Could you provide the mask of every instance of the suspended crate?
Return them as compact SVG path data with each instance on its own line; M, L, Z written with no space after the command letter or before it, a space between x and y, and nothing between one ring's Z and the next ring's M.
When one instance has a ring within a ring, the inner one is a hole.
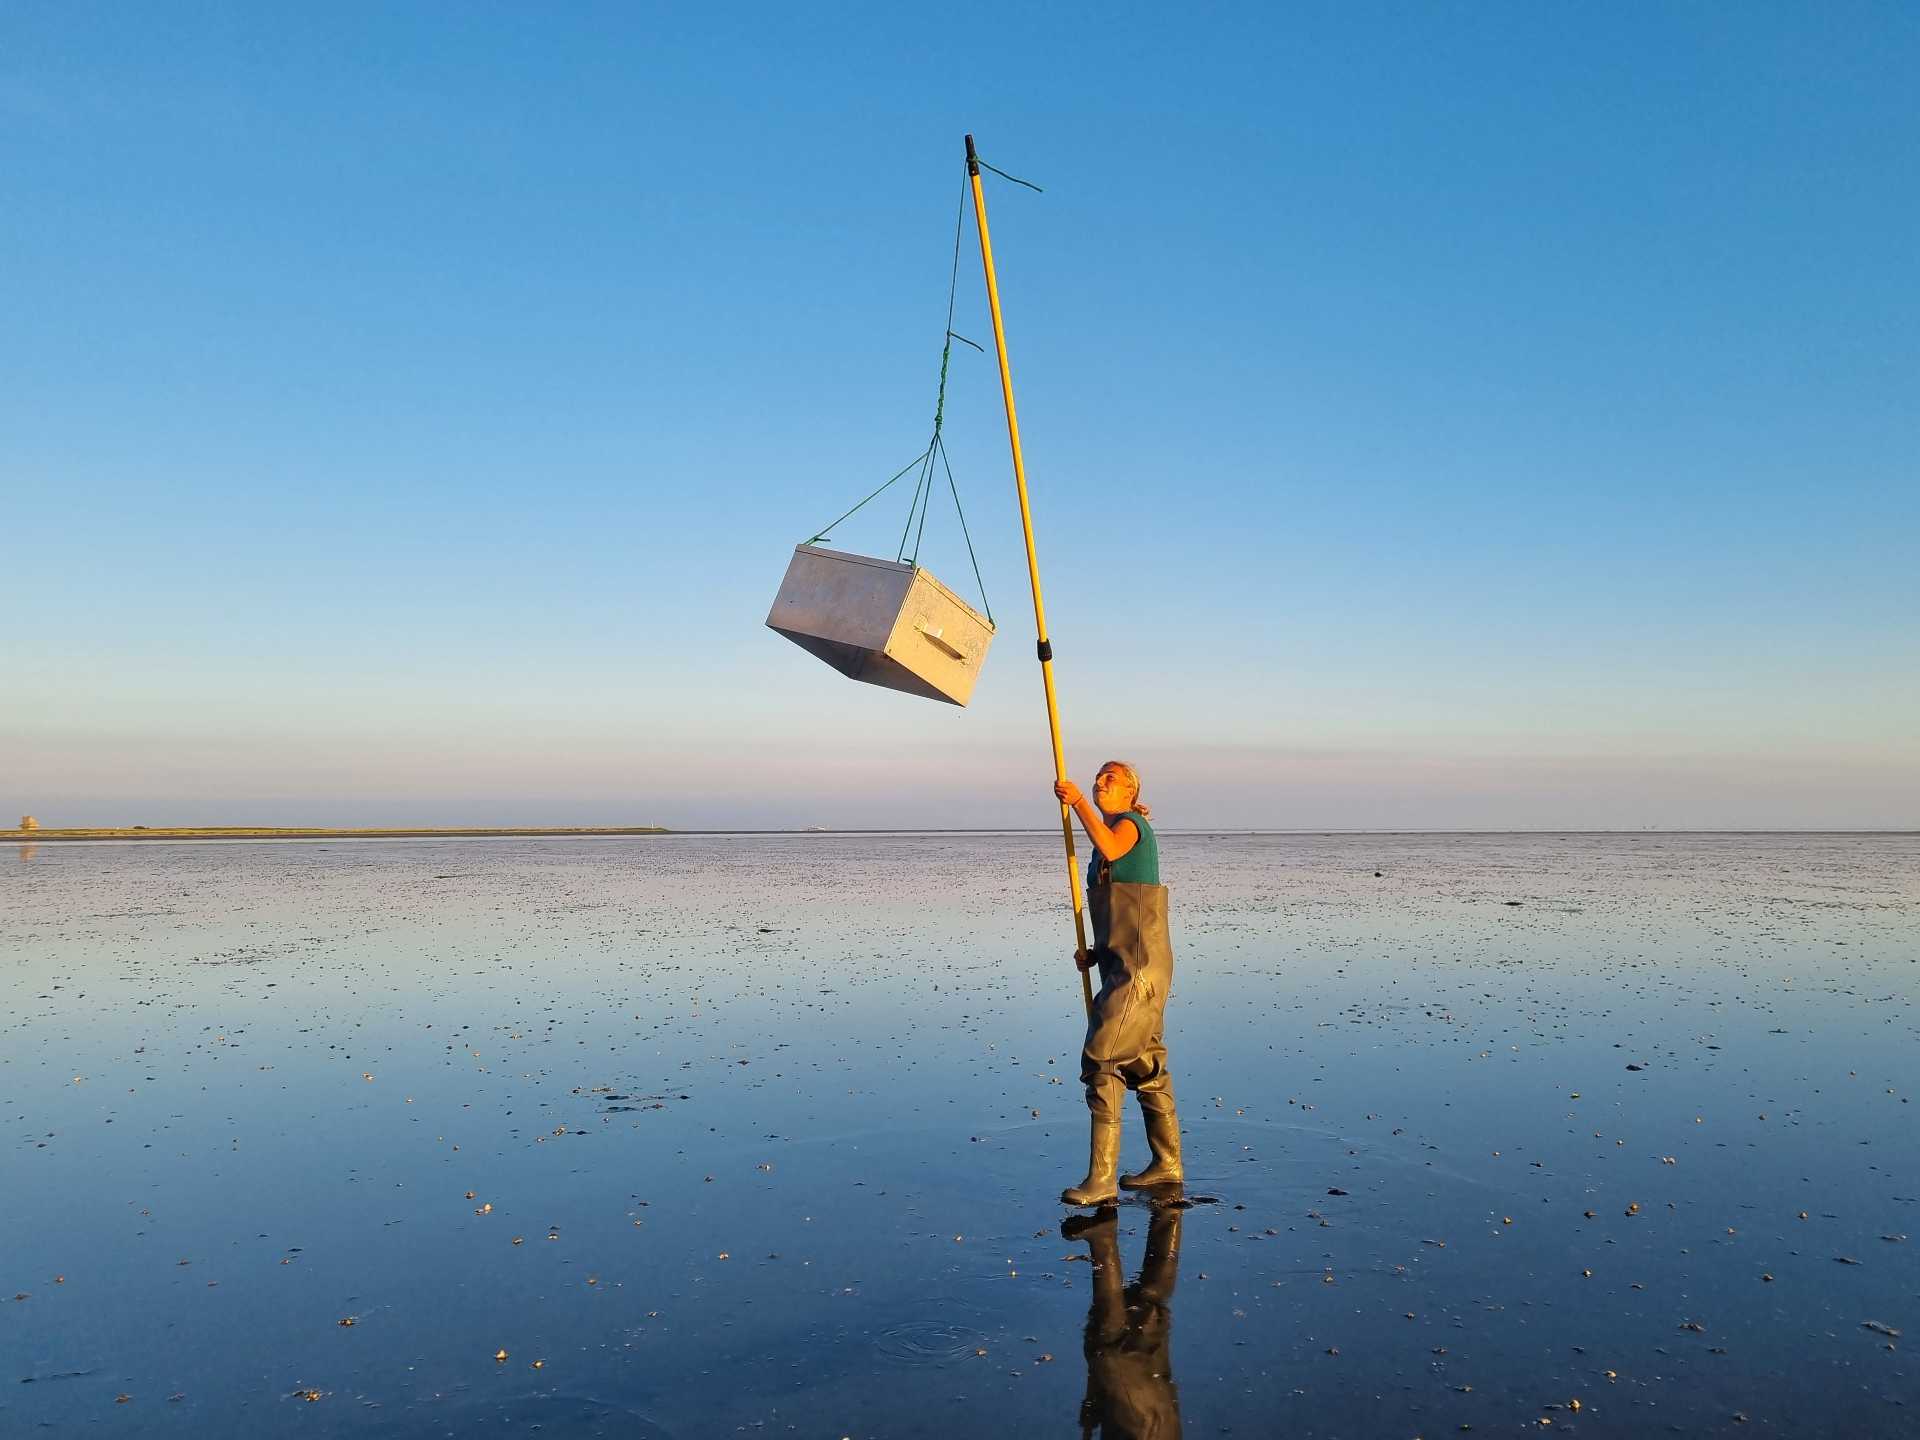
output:
M984 353L982 347L951 329L961 232L956 227L955 258L931 437L922 453L823 530L796 546L766 625L852 679L964 707L970 698L995 629L942 434L949 367L955 340ZM986 613L977 612L917 562L940 475L945 478ZM896 558L892 561L823 548L835 529L909 474L918 474Z
M853 679L960 706L967 704L995 630L993 623L960 599L928 571L915 565L840 552L805 543L797 545L766 625Z

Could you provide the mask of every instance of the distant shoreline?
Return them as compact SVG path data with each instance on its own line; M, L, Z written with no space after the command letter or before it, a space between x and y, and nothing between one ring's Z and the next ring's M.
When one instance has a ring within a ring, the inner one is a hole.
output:
M709 837L855 837L945 835L1059 835L1054 827L965 827L757 829L703 829L673 830L663 826L605 827L369 828L237 827L107 827L0 831L0 842L30 845L41 842L132 841L299 841L528 838L612 838L646 836ZM1920 839L1917 830L1563 830L1330 829L1321 827L1265 830L1230 827L1155 827L1167 837L1380 838L1633 838L1647 841L1694 838L1857 837L1874 836Z
M22 843L87 840L212 840L257 839L288 840L555 837L595 837L669 834L664 826L639 827L334 829L302 827L138 827L16 830L0 833L0 838Z

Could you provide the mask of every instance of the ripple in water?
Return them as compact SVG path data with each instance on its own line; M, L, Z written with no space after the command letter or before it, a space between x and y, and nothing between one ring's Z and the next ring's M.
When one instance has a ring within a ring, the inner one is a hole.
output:
M981 1332L930 1320L905 1322L883 1329L874 1340L874 1348L884 1357L897 1363L909 1365L940 1365L974 1356L985 1344L985 1337Z

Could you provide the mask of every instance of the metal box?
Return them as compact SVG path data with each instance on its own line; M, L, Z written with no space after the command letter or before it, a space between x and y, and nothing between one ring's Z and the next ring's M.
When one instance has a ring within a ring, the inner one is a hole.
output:
M852 679L958 705L966 706L995 631L992 623L958 598L925 569L802 544L797 547L766 624Z

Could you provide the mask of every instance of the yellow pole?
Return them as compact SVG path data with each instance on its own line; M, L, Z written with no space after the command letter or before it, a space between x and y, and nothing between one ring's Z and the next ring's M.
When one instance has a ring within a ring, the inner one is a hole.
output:
M1052 653L1049 641L1014 398L981 180L973 136L967 135L966 154L1001 381L1035 611L1038 655L1041 666L1057 780L1068 779L1052 667ZM1083 897L1074 844L1071 809L1063 802L1060 811L1078 951L1084 957L1087 944ZM1092 1015L1093 999L1089 973L1083 969L1080 974L1087 1013Z

